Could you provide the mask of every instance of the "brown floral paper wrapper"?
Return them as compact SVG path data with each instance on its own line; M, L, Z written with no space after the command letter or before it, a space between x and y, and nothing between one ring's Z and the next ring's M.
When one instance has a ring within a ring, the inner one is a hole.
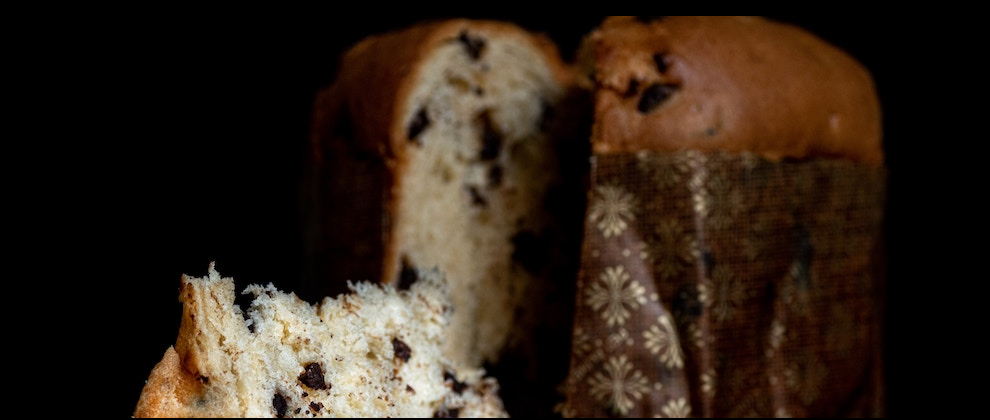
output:
M598 155L594 160L577 289L570 368L564 388L565 400L559 408L564 417L883 416L882 325L884 269L882 232L887 170L840 159L772 162L749 154L687 152Z

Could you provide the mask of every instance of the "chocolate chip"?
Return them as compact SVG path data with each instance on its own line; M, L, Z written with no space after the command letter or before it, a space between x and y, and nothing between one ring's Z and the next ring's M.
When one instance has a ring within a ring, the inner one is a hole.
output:
M625 94L624 92L624 97L631 97L635 96L638 92L639 82L638 80L633 78L629 82Z
M457 380L453 373L449 371L444 371L444 380L448 382L448 380L452 382L451 387L454 392L460 395L467 388L467 384Z
M477 60L479 59L486 44L485 40L483 38L471 36L466 31L462 31L457 40L464 45L465 49L472 60Z
M278 393L276 393L273 398L273 407L275 411L278 418L282 418L286 415L288 407L284 396Z
M511 240L514 248L512 255L512 259L519 264L526 270L532 273L537 273L545 267L548 262L550 255L550 245L548 239L532 231L527 230L523 230L516 233Z
M476 186L468 186L467 189L471 199L471 204L477 206L483 207L487 206L487 201Z
M325 406L320 402L310 402L309 407L313 412L318 412Z
M453 408L441 407L434 413L433 418L458 418L460 409L458 408Z
M431 124L425 108L420 108L415 115L410 123L409 123L407 136L409 141L413 141L422 146L422 141L417 137Z
M495 159L499 155L502 143L502 136L496 131L489 112L485 110L478 118L482 127L482 135L481 139L482 147L478 158L483 161L491 160Z
M641 113L646 113L651 111L664 102L677 90L676 86L667 84L661 84L657 83L650 86L645 89L641 97L637 107Z
M418 279L418 274L416 270L409 261L407 256L404 255L401 259L401 267L398 279L397 289L402 290L408 290L414 282L415 283Z
M394 337L392 341L393 350L395 356L399 358L404 362L408 362L411 356L411 350L409 346L405 343L399 339Z
M669 62L667 56L663 54L657 53L653 55L653 59L656 65L658 70L661 74L666 73L669 68Z
M325 382L323 370L319 363L314 362L307 365L303 373L298 378L299 381L310 388L319 390L320 389L329 389L330 387Z
M502 166L498 165L493 165L489 168L488 175L488 181L489 187L498 187L501 183L503 179L503 170Z
M413 394L417 393L415 391L411 386L407 384L405 389L407 393L408 392Z

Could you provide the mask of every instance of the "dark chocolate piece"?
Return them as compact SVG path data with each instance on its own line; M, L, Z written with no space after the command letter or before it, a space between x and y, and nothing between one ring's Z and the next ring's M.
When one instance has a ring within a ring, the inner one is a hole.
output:
M329 385L325 383L324 374L323 370L319 363L314 362L307 365L303 373L298 377L299 381L310 388L319 390L320 389L330 389Z
M637 106L638 110L643 113L648 113L666 101L678 89L673 85L657 83L649 86L644 91Z
M404 362L408 362L411 356L411 350L409 346L398 338L394 337L392 341L392 344L395 357L399 358Z
M278 393L276 393L273 398L273 407L278 418L283 418L287 413L287 403L284 396Z
M321 402L312 402L309 404L309 408L315 413L315 412L319 412L324 406Z
M482 207L487 206L487 201L476 186L470 186L466 188L471 197L471 204Z
M496 131L489 112L486 111L479 116L482 127L482 135L481 140L482 146L479 156L480 160L485 161L492 160L498 157L502 144L502 135Z
M489 187L497 187L501 184L503 177L503 169L501 165L494 165L489 168L488 175L488 181Z
M462 31L457 40L464 45L465 49L472 60L478 60L480 57L486 45L485 39L469 35L466 31Z
M666 55L659 53L653 54L653 59L656 65L658 70L661 74L666 73L669 68L669 61Z
M420 108L410 123L409 123L407 136L409 141L412 141L422 146L422 141L417 137L431 124L425 108Z
M634 78L630 79L625 94L624 92L624 97L631 97L635 96L638 92L639 85L639 81Z
M446 381L448 380L452 382L451 389L456 393L460 395L467 388L467 384L463 382L458 381L451 371L444 371L444 380Z
M409 261L407 256L403 256L401 259L401 267L398 279L398 283L396 286L398 290L408 290L414 282L415 283L418 279L418 274L416 270Z

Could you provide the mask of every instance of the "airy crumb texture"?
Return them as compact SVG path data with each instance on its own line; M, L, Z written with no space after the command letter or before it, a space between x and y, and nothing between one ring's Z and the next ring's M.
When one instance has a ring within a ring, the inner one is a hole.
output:
M450 300L445 277L437 269L420 271L417 282L404 291L368 282L349 283L350 293L326 298L314 307L293 294L279 291L272 284L247 286L243 293L255 295L246 311L235 305L235 285L232 278L220 276L211 263L206 278L182 277L179 301L183 302L183 314L178 339L152 371L136 406L134 417L507 417L498 393L498 383L481 369L457 368L441 354L451 314Z

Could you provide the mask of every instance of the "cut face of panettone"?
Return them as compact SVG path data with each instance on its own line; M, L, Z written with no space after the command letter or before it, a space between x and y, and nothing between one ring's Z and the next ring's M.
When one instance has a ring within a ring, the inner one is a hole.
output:
M418 280L403 291L370 282L350 283L350 292L312 305L271 285L248 285L243 293L255 295L248 307L242 309L234 303L234 279L221 277L211 264L208 275L201 278L183 276L180 291L183 313L178 339L151 373L134 412L135 417L428 417L456 415L463 417L505 417L496 379L485 376L482 369L456 366L441 354L449 323L450 305L446 282L441 273L435 270L416 273Z

